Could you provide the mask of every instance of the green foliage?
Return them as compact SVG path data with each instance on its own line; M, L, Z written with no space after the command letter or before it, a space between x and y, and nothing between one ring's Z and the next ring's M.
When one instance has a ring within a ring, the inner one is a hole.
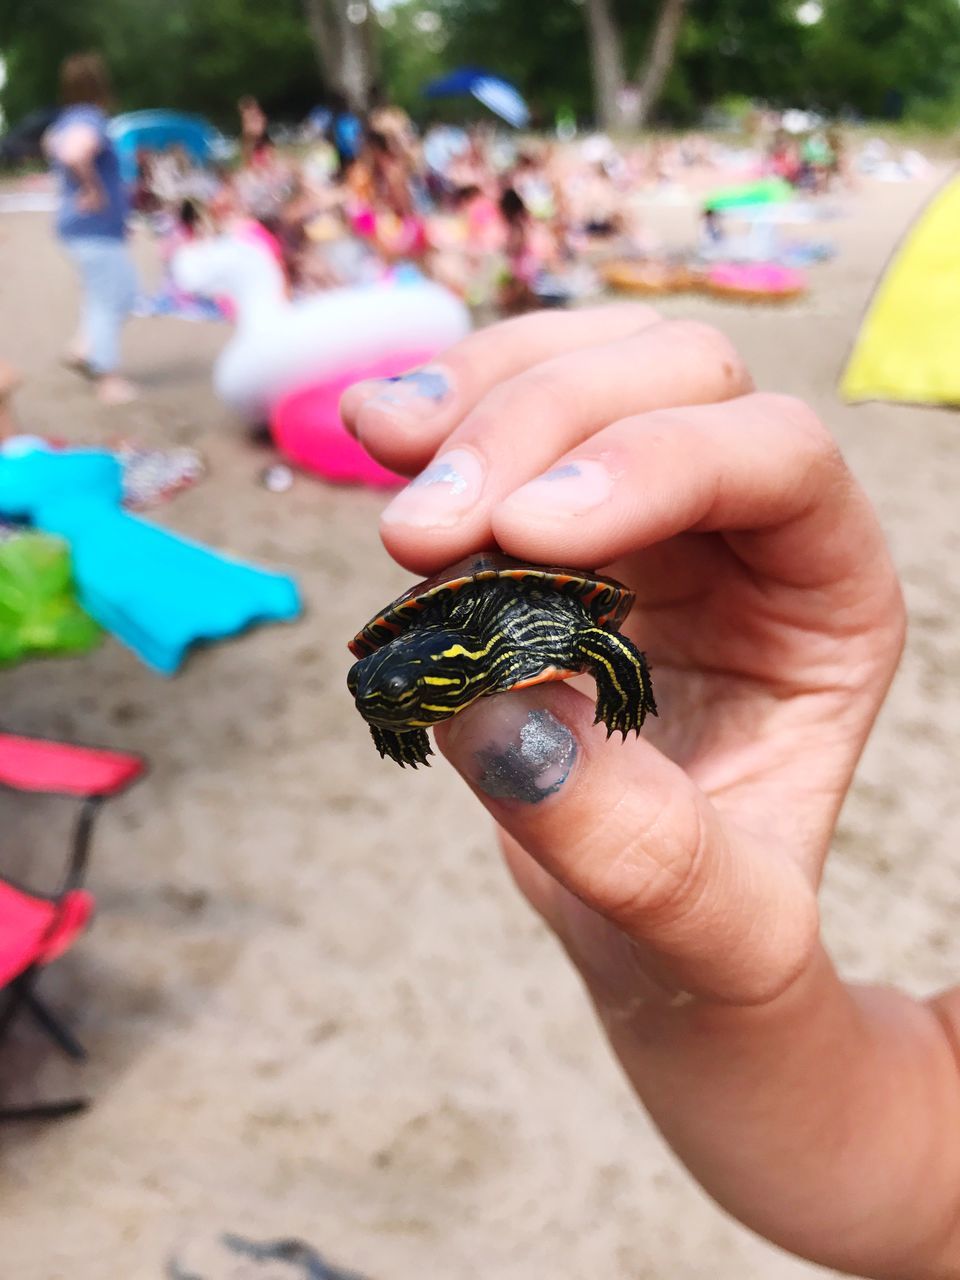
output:
M787 105L802 100L806 58L807 30L796 21L796 0L766 0L761 4L752 4L747 0L693 0L681 36L675 66L660 107L661 114L684 124L701 112L704 106L733 95Z
M590 111L592 100L589 60L582 7L573 0L437 0L430 6L439 13L449 34L445 50L446 71L461 65L472 65L495 71L521 87L531 106L535 121L550 123L558 107L570 104L580 115Z
M662 120L685 124L699 119L705 107L731 96L875 116L899 114L928 123L952 124L959 116L956 85L960 84L960 0L823 0L823 20L806 28L796 20L798 0L690 0L674 64L658 111ZM163 105L200 112L235 127L235 100L241 93L254 92L275 117L297 119L325 95L299 0L87 0L0 0L0 44L9 65L1 102L10 120L32 108L55 101L57 66L66 53L89 47L102 49L114 72L119 110ZM429 79L463 64L487 67L515 81L530 101L536 122L550 123L558 107L572 107L583 120L592 114L593 95L583 0L401 0L381 14L379 29L381 79L389 94L421 118L428 109L420 90ZM659 0L611 0L621 26L627 74L635 74L647 45ZM451 115L471 110L468 103L437 104Z
M407 11L429 8L442 14L447 37L443 52L447 70L460 64L487 66L519 84L528 98L536 118L548 123L559 106L571 105L582 118L590 118L594 106L583 0L407 0ZM805 32L795 19L796 0L766 0L760 5L748 0L691 0L675 63L662 100L661 115L672 122L687 123L698 118L706 105L727 94L794 102L802 80L802 58ZM647 47L658 6L650 0L641 7L632 0L615 0L613 8L623 33L624 59L629 76L635 74Z
M449 36L448 29L438 13L439 25L436 30L419 28L424 11L431 15L436 12L413 0L405 0L383 13L380 22L380 68L382 81L388 88L391 99L408 111L414 118L423 117L426 106L422 93L423 86L447 69L446 52Z
M0 0L0 46L5 56L7 76L6 84L0 96L0 106L11 121L33 108L50 105L56 101L58 66L63 57L87 44L89 36L89 21L84 5L62 5L56 0Z
M909 126L940 132L955 131L960 125L960 89L947 96L940 98L917 98L910 105L905 115L905 123Z
M60 0L0 0L0 47L5 48L9 73L1 102L9 120L34 107L56 102L58 65L65 54L92 47L103 53L113 73L118 110L159 107L199 111L224 124L236 125L235 101L242 93L255 93L269 111L286 118L299 118L321 98L323 92L314 52L303 18L299 0L274 0L268 5L251 4L248 0L99 0L86 4L64 3Z
M798 0L690 0L675 62L659 107L660 118L679 125L697 121L705 107L731 95L782 105L812 106L873 116L888 114L901 102L908 113L933 119L942 103L945 121L953 118L951 104L960 78L960 2L956 0L824 0L823 20L806 28L797 19ZM590 117L593 99L582 3L571 0L423 0L422 6L442 11L449 34L446 52L449 67L465 61L487 65L515 80L546 119L560 102L570 102L582 117ZM627 73L634 74L646 46L657 5L617 0L613 8L622 26Z
M811 30L806 72L809 97L830 110L852 110L867 116L897 116L919 102L931 103L952 98L960 75L960 4L955 0L828 0L823 21Z

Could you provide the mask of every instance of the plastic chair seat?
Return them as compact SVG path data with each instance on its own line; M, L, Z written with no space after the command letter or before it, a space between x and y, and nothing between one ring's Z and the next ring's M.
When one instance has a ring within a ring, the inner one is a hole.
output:
M139 757L117 752L90 748L0 733L0 784L17 790L89 797L104 797L114 794L128 785L143 772L144 762Z
M94 911L94 897L84 890L73 890L56 901L35 896L0 880L0 988L4 988L30 968L51 962L68 950L86 927Z

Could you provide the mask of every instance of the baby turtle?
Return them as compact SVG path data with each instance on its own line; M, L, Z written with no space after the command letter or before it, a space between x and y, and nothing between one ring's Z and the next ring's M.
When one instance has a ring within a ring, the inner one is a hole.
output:
M469 557L407 591L369 622L348 646L358 660L349 670L347 684L382 756L388 755L401 765L427 764L431 751L426 729L464 710L477 698L589 672L597 683L596 722L604 721L609 733L639 731L647 713L657 714L645 655L617 631L633 604L634 594L620 582L583 571L525 564L495 552Z

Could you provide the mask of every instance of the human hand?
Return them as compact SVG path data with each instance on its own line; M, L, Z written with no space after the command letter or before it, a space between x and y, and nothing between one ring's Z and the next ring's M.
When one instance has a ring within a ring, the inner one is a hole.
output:
M594 723L594 697L551 683L478 702L437 729L437 743L497 820L514 877L577 963L625 1072L671 1146L711 1195L739 1219L788 1250L861 1276L942 1280L960 1275L960 989L924 1004L892 990L842 984L818 940L816 894L840 804L901 652L905 620L900 588L876 517L823 425L798 401L753 392L748 372L725 338L700 324L660 321L649 309L630 305L524 317L472 335L445 355L443 364L349 390L343 417L380 462L419 477L386 508L380 531L390 553L412 570L427 574L492 544L521 559L608 570L637 592L637 608L624 629L649 655L661 717L623 746Z
M75 203L77 211L81 213L97 213L105 206L105 193L100 183L94 179L84 183L78 190Z
M638 604L625 630L648 654L662 719L622 746L594 724L593 700L569 687L549 685L479 702L438 730L438 743L500 824L510 865L523 890L560 936L608 1018L632 1009L659 987L733 1004L765 1002L784 990L811 962L817 942L816 891L840 804L899 657L905 622L899 587L878 523L826 430L801 403L753 392L747 370L724 337L698 324L660 321L646 308L628 305L567 314L534 315L476 333L446 354L442 367L395 382L354 387L344 398L344 418L380 461L407 472L428 468L383 514L383 542L399 562L426 574L494 542L521 560L606 569L636 591ZM504 796L503 771L514 775L514 797Z

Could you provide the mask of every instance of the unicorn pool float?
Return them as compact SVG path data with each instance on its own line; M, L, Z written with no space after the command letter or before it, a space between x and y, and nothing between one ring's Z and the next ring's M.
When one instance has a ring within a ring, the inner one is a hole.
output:
M212 379L217 396L250 422L269 422L276 445L288 459L330 480L384 485L396 483L398 478L375 462L343 427L338 405L343 391L359 379L392 377L431 360L470 331L467 307L446 288L420 277L331 289L318 294L290 300L282 265L265 240L242 232L189 244L177 251L172 263L173 281L186 292L227 300L236 322L235 332L215 362Z

